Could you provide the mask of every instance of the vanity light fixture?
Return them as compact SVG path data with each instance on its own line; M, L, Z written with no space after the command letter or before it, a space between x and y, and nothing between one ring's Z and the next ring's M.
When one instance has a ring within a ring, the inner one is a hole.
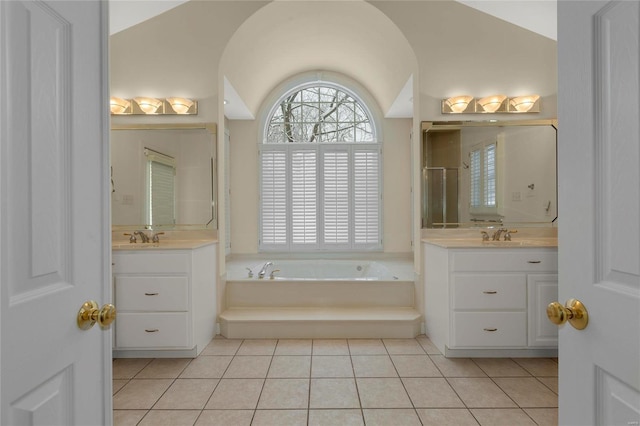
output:
M506 111L505 101L508 97L505 95L493 95L491 96L484 97L476 101L476 112L482 112L489 113L502 112Z
M162 100L154 98L142 97L138 97L133 99L134 100L142 112L146 114L157 114L159 109L163 104Z
M473 105L471 102L474 97L466 95L457 96L448 98L443 100L442 105L442 109L443 113L453 113L474 112L472 111L466 111L469 107L470 104Z
M474 97L467 95L450 97L442 100L441 107L442 114L458 114L463 113L467 114L480 113L536 113L540 112L540 95L530 95L514 97L508 97L505 95L494 95L476 99Z
M126 99L115 97L110 97L110 108L111 114L121 115L126 114L131 114L131 102Z
M177 97L173 97L165 99L173 111L178 114L188 114L189 110L194 106L195 102L189 99Z
M539 95L528 95L511 98L509 100L509 112L516 112L520 113L527 112L539 112Z
M190 99L178 97L172 97L164 99L160 99L148 97L138 97L131 99L126 99L115 97L110 97L110 109L112 115L197 115L197 101Z

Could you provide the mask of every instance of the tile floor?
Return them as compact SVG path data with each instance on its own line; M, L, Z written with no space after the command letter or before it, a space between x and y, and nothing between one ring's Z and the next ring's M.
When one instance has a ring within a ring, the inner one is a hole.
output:
M225 425L336 425L439 425L557 425L557 360L545 358L529 359L446 359L424 335L414 339L228 340L218 336L196 359L115 359L113 363L114 425Z

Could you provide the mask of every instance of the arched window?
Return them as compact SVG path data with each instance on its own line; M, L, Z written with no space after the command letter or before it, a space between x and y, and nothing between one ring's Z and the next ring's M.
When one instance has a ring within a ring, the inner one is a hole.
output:
M260 249L284 251L313 250L362 250L381 249L381 149L368 108L346 89L333 85L316 83L294 89L286 94L274 105L265 126L263 143L260 150Z

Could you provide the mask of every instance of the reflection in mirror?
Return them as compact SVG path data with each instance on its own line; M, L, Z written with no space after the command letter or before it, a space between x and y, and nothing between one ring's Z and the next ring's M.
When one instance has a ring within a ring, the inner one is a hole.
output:
M145 176L145 180L144 209L145 213L144 222L152 226L166 224L175 224L175 179L177 174L176 169L176 161L174 157L159 152L145 147L143 151L146 159Z
M166 127L149 125L111 127L112 204L112 226L148 227L169 229L187 226L191 229L217 229L216 201L216 172L215 168L216 142L216 126L198 124Z
M423 132L422 157L422 228L456 228L482 225L513 224L520 226L548 226L557 219L556 144L556 120L484 122L424 122L422 126Z

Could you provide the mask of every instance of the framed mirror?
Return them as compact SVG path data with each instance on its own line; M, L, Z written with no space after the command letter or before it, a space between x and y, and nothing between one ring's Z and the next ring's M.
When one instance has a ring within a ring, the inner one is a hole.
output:
M551 226L557 219L557 120L524 120L520 121L446 122L422 122L422 145L421 212L423 228L460 228L501 224L516 224L520 226Z
M112 226L133 227L143 229L217 229L217 215L216 124L136 125L114 125L111 129L111 152Z

